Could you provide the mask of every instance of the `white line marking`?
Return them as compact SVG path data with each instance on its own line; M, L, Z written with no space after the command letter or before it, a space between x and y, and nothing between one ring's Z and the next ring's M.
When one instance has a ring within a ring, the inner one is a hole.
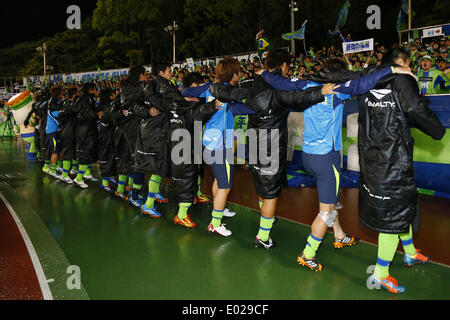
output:
M4 195L0 191L0 197L3 202L8 209L16 224L19 230L26 245L28 252L33 264L40 286L43 296L44 300L54 300L41 265L39 259L30 239L24 227L12 206L10 204Z

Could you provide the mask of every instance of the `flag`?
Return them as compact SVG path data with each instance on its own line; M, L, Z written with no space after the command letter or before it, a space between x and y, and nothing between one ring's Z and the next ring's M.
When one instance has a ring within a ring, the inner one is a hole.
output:
M263 29L259 31L256 36L256 41L262 37L264 30Z
M271 46L272 47L271 43L266 39L268 38L261 38L259 39L258 40L258 50L261 51L265 51L270 50Z
M338 21L336 28L336 30L341 30L342 27L346 24L348 16L350 4L349 1L346 1L346 2L342 8L339 16Z
M282 35L282 39L286 40L290 40L294 38L293 33L286 33Z
M397 25L396 28L397 32L399 32L408 28L407 22L404 15L403 10L400 10L399 13L397 21Z
M408 0L401 0L401 8L397 21L397 32L408 29L408 20L405 16L409 14L409 5ZM412 19L416 14L413 10L411 13Z
M264 52L272 49L273 47L273 45L269 42L267 38L259 38L257 42L258 53L260 57L261 57Z
M337 24L334 31L329 30L329 34L334 36L338 34L339 30L341 30L344 25L346 24L348 16L350 4L348 0L347 0L344 5L341 9L338 20Z
M409 12L409 4L408 2L410 1L406 0L401 0L401 10L406 14L410 13Z
M294 32L290 33L286 33L282 35L282 38L285 40L297 39L301 40L304 39L305 35L306 26L307 20L305 20L305 21L300 29Z

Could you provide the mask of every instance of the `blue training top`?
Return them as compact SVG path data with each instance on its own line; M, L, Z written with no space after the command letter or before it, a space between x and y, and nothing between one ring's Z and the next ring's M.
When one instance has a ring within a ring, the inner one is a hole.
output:
M46 134L50 134L54 133L58 131L59 122L58 119L60 112L58 111L50 111L50 107L49 110L47 112L47 119L46 130ZM55 102L59 105L61 104L61 101L59 101Z
M313 106L309 108L304 112L305 124L305 128L303 148L303 152L316 155L325 155L332 151L342 151L342 122L344 101L349 99L353 96L364 94L374 88L378 82L380 80L393 72L393 68L386 68L378 72L373 73L361 78L347 82L335 90L338 94L327 95L324 102ZM268 72L264 72L262 75L265 81L277 90L292 91L293 87L299 88L304 84L302 90L320 85L316 83L307 81L303 82L294 82L279 75Z

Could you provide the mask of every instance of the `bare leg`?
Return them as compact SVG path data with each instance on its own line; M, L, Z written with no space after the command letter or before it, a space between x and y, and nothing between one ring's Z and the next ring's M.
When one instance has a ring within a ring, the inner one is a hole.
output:
M344 232L339 220L339 213L336 219L335 223L333 226L334 234L336 239L342 240L346 235L345 232Z
M222 226L223 213L226 206L227 199L231 189L219 189L218 186L217 180L215 180L213 184L213 194L214 198L213 202L214 210L212 213L212 216L211 225L216 229ZM228 236L232 233L227 230L224 231L229 232L229 235L224 234L220 233L223 235Z
M215 179L213 183L212 189L213 197L214 198L215 198L218 191L218 186L217 179Z
M328 229L328 226L320 216L318 216L315 220L311 228L313 236L319 239L323 239ZM324 204L320 203L319 208L320 206L320 212L326 212L330 213L334 211L334 209L335 205Z
M216 193L214 197L214 210L223 211L225 208L229 194L231 189L219 189Z
M51 165L53 166L57 164L59 156L59 154L52 154L51 157Z
M270 241L270 233L272 229L274 221L275 212L276 210L277 198L273 199L265 199L263 204L261 208L261 212L260 227L257 237L264 242Z
M261 209L261 215L266 218L270 219L274 217L275 215L277 202L278 198L274 198L276 199L269 199L271 200L266 199L262 200L264 201L264 203Z

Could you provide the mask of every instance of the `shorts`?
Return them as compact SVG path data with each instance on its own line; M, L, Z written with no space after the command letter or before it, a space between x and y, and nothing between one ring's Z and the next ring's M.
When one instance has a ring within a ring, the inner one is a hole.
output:
M47 134L47 138L49 145L49 150L51 154L58 154L60 151L60 146L61 144L58 132L54 132L54 133Z
M220 163L214 163L210 165L214 177L217 181L218 185L218 189L223 190L232 188L233 181L234 175L234 166L226 160L226 150L223 150L223 155L221 161L217 161ZM216 156L216 151L212 151L211 154L212 158Z
M307 171L314 175L317 181L317 187L319 198L319 202L323 204L336 204L338 201L340 190L341 159L340 152L336 151L333 151L325 155L312 155L303 152L303 163L306 170Z
M255 190L258 196L264 199L271 200L280 197L283 188L287 188L288 184L287 180L287 176L285 168L281 169L276 172L272 174L268 174L266 168L250 165L249 169L252 175L254 184Z

